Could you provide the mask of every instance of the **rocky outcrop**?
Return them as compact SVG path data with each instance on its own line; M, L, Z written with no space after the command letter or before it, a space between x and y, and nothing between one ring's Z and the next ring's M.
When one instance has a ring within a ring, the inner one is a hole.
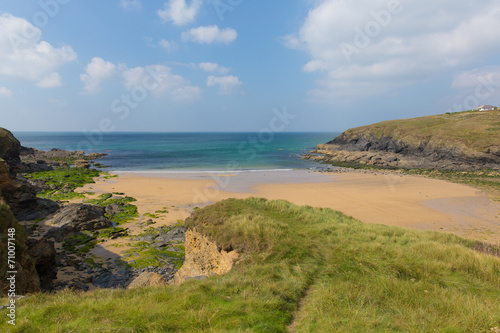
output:
M56 203L50 200L36 197L36 190L29 182L22 178L12 179L10 183L2 192L3 197L14 213L15 217L20 221L27 221L41 219L45 218L59 209L60 206Z
M0 295L4 295L8 293L10 285L6 282L9 275L7 272L13 270L7 267L7 238L9 228L15 228L15 242L16 246L15 255L15 281L16 279L15 287L17 295L22 295L28 293L40 291L40 281L36 269L35 262L29 255L25 244L26 236L23 227L18 224L11 211L9 206L0 199L0 236L2 245L0 248L0 278L2 282L0 285Z
M235 251L227 252L219 249L217 245L206 237L195 230L187 230L185 237L185 248L186 252L185 261L182 267L176 274L173 283L181 283L186 280L201 278L224 274L230 271L236 258L239 256Z
M20 159L22 163L17 166L17 171L22 172L45 171L60 167L68 167L69 163L73 164L77 167L89 168L92 163L88 162L107 156L107 154L101 153L90 153L86 155L84 151L69 151L55 148L49 151L43 151L32 148L20 147Z
M500 144L498 135L494 135L496 128L490 128L492 119L500 120L500 113L480 114L471 113L454 117L442 115L405 120L385 122L348 130L326 144L318 145L314 151L303 157L307 159L320 160L346 166L363 165L387 168L426 169L475 171L485 169L500 170Z
M25 242L28 249L28 254L35 264L35 268L39 278L40 286L41 290L46 291L51 291L54 289L53 280L57 278L56 257L56 251L54 245L55 243L42 238L38 240L33 239L29 239Z
M11 132L6 129L0 127L0 158L6 161L10 168L11 173L13 173L15 168L20 162L20 147L21 147L20 143L14 136Z
M152 272L144 272L136 278L128 285L127 289L131 289L151 287L158 287L165 286L167 285L167 281L160 275L156 273Z
M75 235L82 231L86 230L90 231L112 227L113 223L105 217L105 211L102 207L85 204L70 204L59 211L54 217L52 222L54 226L47 233L44 237L53 238L58 242L70 235Z

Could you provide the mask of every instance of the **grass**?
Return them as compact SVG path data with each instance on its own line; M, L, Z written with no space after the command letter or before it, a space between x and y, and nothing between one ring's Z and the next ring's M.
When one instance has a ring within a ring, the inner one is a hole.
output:
M0 322L0 330L16 332L201 332L285 332L289 330L299 332L487 332L500 324L500 259L475 250L480 244L453 235L418 231L379 225L366 224L332 210L296 206L286 202L251 198L243 200L229 199L195 211L186 222L187 228L196 228L226 250L235 249L240 253L239 261L228 274L199 281L190 281L178 286L129 290L101 290L85 293L66 291L55 295L36 294L20 301L17 310L17 327L9 327L5 321Z
M468 110L468 111L422 117L409 119L386 121L349 130L345 133L352 132L373 133L377 138L388 136L397 140L401 140L409 144L418 144L424 142L428 142L437 147L441 146L450 147L460 147L466 150L482 152L486 151L490 147L500 146L500 137L497 130L500 126L500 110L484 112Z

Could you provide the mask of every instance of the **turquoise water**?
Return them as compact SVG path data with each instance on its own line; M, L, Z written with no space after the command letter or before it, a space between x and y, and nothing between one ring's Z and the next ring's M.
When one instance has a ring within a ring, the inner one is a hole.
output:
M301 160L300 156L319 144L329 141L336 137L339 133L158 133L114 133L89 136L82 133L58 132L16 132L15 135L20 141L23 146L44 150L55 148L70 150L83 150L87 152L103 152L110 154L98 162L111 166L110 170L123 171L192 171L257 170L292 169L301 169L315 167L319 164L309 161Z

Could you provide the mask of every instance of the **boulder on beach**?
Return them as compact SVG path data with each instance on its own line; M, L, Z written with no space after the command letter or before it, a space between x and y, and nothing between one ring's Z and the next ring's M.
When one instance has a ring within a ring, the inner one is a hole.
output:
M71 234L75 234L81 231L92 231L112 227L113 223L105 217L105 209L102 207L85 204L70 204L58 212L53 219L53 223L54 227L49 230L46 237L54 237L56 241L60 241L65 237Z

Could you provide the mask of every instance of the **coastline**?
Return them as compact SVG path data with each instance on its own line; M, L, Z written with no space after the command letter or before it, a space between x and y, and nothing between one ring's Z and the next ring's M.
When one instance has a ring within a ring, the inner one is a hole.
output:
M486 193L470 186L429 178L380 172L363 173L358 172L329 173L306 170L290 170L279 172L264 170L249 172L235 172L227 171L219 173L207 172L110 172L119 176L111 179L98 179L95 184L86 185L81 191L108 192L123 192L138 199L137 204L141 216L166 206L175 207L160 224L169 225L188 216L195 207L202 207L217 201L229 198L263 197L269 199L283 199L299 205L306 205L337 210L367 223L391 225L421 230L430 230L453 233L460 236L494 244L500 244L500 203L490 200Z

